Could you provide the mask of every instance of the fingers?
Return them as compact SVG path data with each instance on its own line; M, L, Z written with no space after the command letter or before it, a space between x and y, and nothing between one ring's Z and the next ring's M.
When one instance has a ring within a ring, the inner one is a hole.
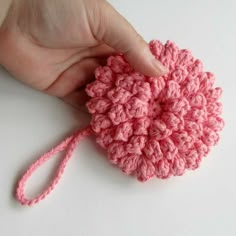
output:
M126 58L129 62L133 68L142 73L151 76L160 76L166 73L165 67L152 55L146 42L142 38L126 20L108 3L104 1L101 7L100 13L101 15L100 19L100 23L97 30L95 30L95 34L98 40L104 41L107 44L118 51L124 54Z
M81 88L81 89L75 91L62 98L64 101L75 108L87 113L88 112L85 106L85 103L89 100L89 96L86 93L84 89L85 88Z
M104 58L117 53L115 49L103 43L104 44L101 44L97 46L90 48L89 49L87 53L88 54L87 56L92 58L93 57L104 57Z
M104 63L104 59L102 58L87 58L80 62L74 64L65 70L56 80L45 92L46 92L52 95L60 97L64 97L81 87L88 83L89 82L94 79L94 70L100 65Z

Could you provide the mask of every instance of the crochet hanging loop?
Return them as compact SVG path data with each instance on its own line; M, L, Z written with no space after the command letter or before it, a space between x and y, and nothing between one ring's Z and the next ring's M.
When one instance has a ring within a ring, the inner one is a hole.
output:
M44 154L32 164L31 165L26 171L19 181L17 185L16 193L16 197L21 204L24 205L28 205L30 206L37 203L45 198L55 187L57 185L63 174L66 166L68 162L71 158L74 151L77 145L81 140L87 136L89 136L93 132L90 126L89 126L81 130L79 130L63 141L54 148ZM38 196L32 199L27 199L25 196L25 185L27 181L36 170L42 165L50 159L54 157L54 155L65 150L66 150L65 156L63 158L58 169L57 170L53 180L51 182L45 190Z

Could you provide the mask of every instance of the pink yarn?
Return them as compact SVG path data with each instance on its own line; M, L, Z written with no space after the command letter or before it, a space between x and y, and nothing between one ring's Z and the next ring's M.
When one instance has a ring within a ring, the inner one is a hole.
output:
M91 135L92 131L90 127L86 127L85 129L78 131L77 130L74 134L67 138L53 149L43 155L30 166L20 180L17 185L16 192L16 197L20 202L23 205L28 205L30 206L37 203L42 200L52 191L59 181L63 174L66 166L72 155L75 149L78 142L85 137ZM34 172L37 169L56 154L67 149L67 152L64 158L63 158L54 178L49 185L46 190L44 190L42 194L41 194L35 198L31 199L28 199L25 197L24 190L26 182L29 178Z
M169 72L160 78L148 77L134 71L121 54L109 57L106 66L98 67L95 72L96 80L87 86L86 91L91 98L87 105L89 111L92 115L91 125L84 131L78 132L50 152L44 155L30 167L19 183L17 190L17 199L23 204L31 205L42 199L54 188L62 174L66 164L71 156L76 144L81 137L89 134L93 131L97 137L97 143L107 151L109 161L120 168L126 175L135 175L141 181L145 181L155 176L164 179L173 176L183 175L186 169L197 169L202 159L208 154L210 147L216 145L219 140L219 132L224 127L224 122L219 116L222 111L222 105L218 101L222 93L221 87L214 87L215 78L212 73L204 72L201 61L194 59L190 51L186 50L181 50L173 43L169 41L164 45L159 41L155 40L150 42L150 48L154 56L166 66ZM46 191L40 196L32 200L27 200L24 196L24 186L27 179L37 167L50 158L54 153L67 149L69 144L68 152L54 180Z

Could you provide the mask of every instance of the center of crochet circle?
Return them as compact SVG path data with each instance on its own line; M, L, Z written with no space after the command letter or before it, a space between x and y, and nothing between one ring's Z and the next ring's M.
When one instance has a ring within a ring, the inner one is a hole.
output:
M163 112L164 107L164 103L160 103L159 104L158 99L153 99L149 101L149 116L150 118L154 118L161 117L161 115Z

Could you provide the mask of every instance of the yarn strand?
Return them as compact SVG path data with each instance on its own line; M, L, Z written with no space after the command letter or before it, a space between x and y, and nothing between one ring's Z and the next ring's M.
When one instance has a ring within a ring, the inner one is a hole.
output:
M16 195L17 200L23 205L28 205L30 206L37 203L42 200L48 195L49 195L58 183L62 176L68 162L71 158L74 151L77 145L81 140L82 139L89 135L93 132L90 126L89 126L81 130L77 131L69 137L67 138L59 144L57 146L41 156L28 168L17 184ZM25 185L27 181L36 170L42 165L50 159L56 154L62 151L66 150L67 149L65 156L62 160L58 169L57 170L54 178L45 190L38 196L32 199L27 199L25 196Z

